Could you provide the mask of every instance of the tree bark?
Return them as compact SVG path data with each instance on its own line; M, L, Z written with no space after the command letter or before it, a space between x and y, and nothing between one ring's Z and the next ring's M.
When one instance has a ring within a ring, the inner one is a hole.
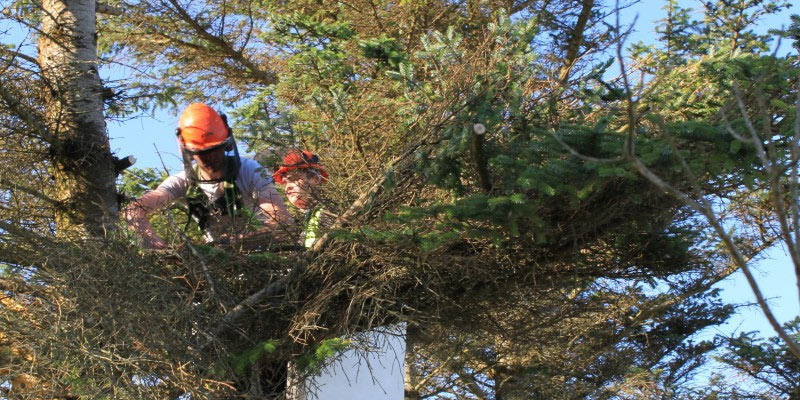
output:
M559 71L558 78L560 84L564 85L569 78L569 75L577 61L579 57L579 51L584 38L584 32L591 16L591 12L594 5L594 0L582 0L582 8L575 26L569 38L566 48L564 62Z
M415 369L412 356L416 350L417 339L420 334L419 329L411 325L408 325L406 335L406 355L404 369L404 396L405 400L419 400L423 399L417 386L419 378L418 373Z
M102 84L98 71L96 40L96 0L45 0L42 4L42 27L38 45L39 53L38 58L45 84L45 117L48 130L58 139L59 145L51 147L55 197L61 203L55 210L56 226L61 237L101 237L114 226L118 216L118 207L112 156L106 130L102 97Z

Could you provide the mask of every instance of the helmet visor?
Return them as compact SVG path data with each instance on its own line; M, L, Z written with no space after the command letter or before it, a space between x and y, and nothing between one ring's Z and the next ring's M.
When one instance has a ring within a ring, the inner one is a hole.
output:
M190 149L186 145L182 146L183 151L192 156L197 155L202 155L211 153L218 150L223 149L230 144L230 140L226 140L210 147L197 150Z

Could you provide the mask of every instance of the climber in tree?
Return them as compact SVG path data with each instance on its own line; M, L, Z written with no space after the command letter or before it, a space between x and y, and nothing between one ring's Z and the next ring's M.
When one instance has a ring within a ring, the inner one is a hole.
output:
M222 241L233 241L261 233L271 233L282 237L283 229L291 227L293 220L279 194L274 187L268 171L260 166L256 161L239 156L232 130L228 124L226 116L201 103L196 103L187 107L180 116L178 129L176 133L184 164L184 171L167 178L154 190L147 193L126 207L123 214L129 225L143 238L143 245L148 248L163 249L168 245L154 230L148 219L149 215L178 201L186 205L191 219L198 224L203 231L207 242Z
M306 150L294 150L283 158L281 166L273 173L274 181L285 186L286 199L304 215L304 221L302 226L301 243L306 249L312 247L320 235L321 228L330 224L334 216L324 209L315 191L316 187L327 181L328 175L318 156Z

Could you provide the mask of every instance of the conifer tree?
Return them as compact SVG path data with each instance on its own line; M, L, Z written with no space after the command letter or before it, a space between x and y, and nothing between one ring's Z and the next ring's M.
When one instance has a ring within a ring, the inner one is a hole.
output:
M115 172L104 120L101 82L99 78L96 45L96 1L46 1L40 2L12 2L3 13L8 16L15 10L21 22L28 23L38 41L36 56L17 51L25 44L4 48L0 53L3 63L3 74L0 78L0 103L3 107L3 134L5 167L0 181L4 199L2 228L5 253L1 264L3 327L10 323L39 327L37 311L26 294L33 284L38 267L26 265L26 261L37 257L30 257L26 251L45 252L31 245L40 233L54 231L58 237L78 242L89 239L102 239L117 226L118 206L115 184ZM42 349L29 346L27 339L14 329L3 329L0 340L4 348L2 373L4 384L16 397L54 397L63 389L34 367L20 368L19 363L34 363L42 354ZM36 88L22 86L15 78L26 78L40 86ZM47 295L39 298L58 301L59 295ZM21 275L13 270L18 267L29 270ZM28 241L22 247L18 241Z
M792 60L741 52L764 49L763 39L748 33L755 14L775 10L771 4L744 4L745 26L736 25L736 15L710 4L705 21L695 21L673 3L664 29L664 48L637 46L632 50L643 77L637 87L607 73L621 31L603 23L614 10L599 1L354 1L349 3L149 0L132 3L111 0L105 6L124 10L98 19L98 47L104 61L136 65L136 82L117 88L106 106L112 116L198 99L237 109L230 113L238 136L273 166L284 147L303 147L319 152L331 173L323 198L325 206L340 217L309 253L247 253L234 249L190 244L185 235L172 235L184 248L168 255L145 254L123 239L96 246L55 237L34 224L13 227L16 222L36 219L3 202L1 294L29 307L25 315L0 307L1 341L24 343L38 356L33 361L13 352L0 354L0 373L8 377L26 368L51 382L54 395L117 398L275 396L263 383L271 363L303 359L301 373L313 374L318 361L338 349L343 335L403 321L409 323L407 397L452 396L486 398L622 398L636 394L681 398L693 371L718 343L692 341L693 333L726 320L733 308L720 302L711 287L738 268L696 211L641 177L622 156L627 142L641 163L696 199L718 200L728 219L748 228L736 237L745 258L755 257L776 240L770 221L757 218L769 209L758 195L768 187L755 149L729 136L722 115L734 83L764 75L763 85L743 86L743 102L754 110L767 92L777 131L788 136L793 125L791 84L797 79ZM154 184L155 174L137 170L124 181L128 191ZM28 121L6 101L4 133ZM166 213L157 228L175 231L179 214ZM31 108L46 116L46 95L31 98ZM9 71L26 77L23 56ZM51 167L34 137L43 168ZM34 13L19 18L37 27ZM27 191L7 198L27 202ZM49 200L30 194L40 206ZM681 159L695 178L688 180Z

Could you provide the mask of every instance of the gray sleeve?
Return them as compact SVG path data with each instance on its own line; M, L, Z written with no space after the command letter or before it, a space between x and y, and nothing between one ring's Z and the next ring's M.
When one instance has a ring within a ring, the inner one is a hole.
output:
M261 166L258 162L250 159L242 159L242 163L237 183L240 184L243 190L256 203L259 199L263 199L269 196L270 189L273 182L272 174L270 170Z
M185 198L189 185L189 183L185 176L185 171L180 173L176 174L169 177L160 184L156 190L160 190L166 192L171 196L173 200L177 200Z

